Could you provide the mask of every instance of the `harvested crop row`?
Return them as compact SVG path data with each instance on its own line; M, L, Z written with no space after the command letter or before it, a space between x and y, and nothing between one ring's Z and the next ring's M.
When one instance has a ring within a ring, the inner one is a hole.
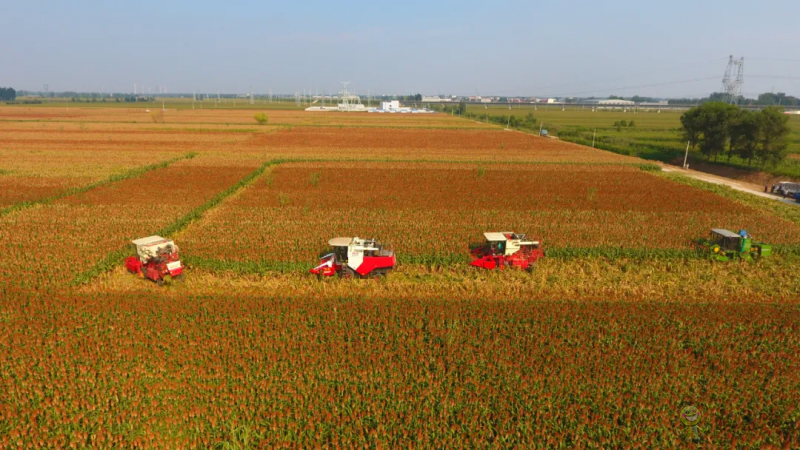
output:
M241 195L219 208L181 237L185 249L193 257L237 261L313 262L334 235L376 237L392 245L406 262L432 262L459 261L467 256L467 243L480 240L484 231L518 231L543 240L549 249L627 249L630 256L656 249L691 250L693 240L705 236L712 227L745 228L756 236L774 244L795 244L800 241L799 226L703 191L655 177L629 166L566 166L530 165L517 168L424 164L374 163L348 169L344 163L280 165Z
M17 212L0 218L0 244L5 250L0 267L0 283L35 288L58 285L71 279L75 274L88 269L106 254L127 244L130 239L154 233L210 199L219 192L232 185L255 169L251 166L225 166L218 160L214 166L209 166L200 158L176 163L165 169L151 171L140 178L129 179L64 198L52 204Z

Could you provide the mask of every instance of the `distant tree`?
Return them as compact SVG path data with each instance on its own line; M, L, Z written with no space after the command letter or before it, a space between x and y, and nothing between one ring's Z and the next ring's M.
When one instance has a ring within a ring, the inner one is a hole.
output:
M730 137L728 155L729 162L734 155L748 161L749 166L752 162L753 158L755 158L759 140L759 114L748 110L741 109L732 117L730 125Z
M764 93L759 95L756 101L756 104L769 106L778 104L778 100L777 100L775 95L771 93Z
M785 115L783 108L773 107L767 107L758 114L759 136L759 145L756 156L759 160L762 166L767 165L776 165L785 160L788 154L788 138L790 131L788 123L789 117Z
M738 108L732 105L721 102L709 102L695 108L697 116L690 116L693 120L692 126L694 132L699 134L699 149L708 160L713 156L716 161L719 154L723 153L728 142L730 134L730 125L732 118L736 115ZM692 110L683 115L687 116ZM685 130L683 134L688 134ZM682 115L682 123L684 122Z
M422 95L420 94L416 94L413 98L413 100L420 101L422 101Z
M16 99L17 94L14 88L0 88L0 101L15 101Z
M268 117L265 113L261 112L263 113L257 113L254 115L254 119L256 120L259 125L266 125L268 122Z
M635 127L635 123L632 119L628 124L628 127Z
M458 105L455 110L458 115L463 115L466 113L467 109L467 105L465 101L461 99L461 101Z
M700 138L702 131L700 127L699 117L700 113L699 108L693 108L681 115L680 120L682 125L681 129L683 140L690 142L693 150L695 148Z
M151 117L151 120L155 123L164 123L164 115L162 110L155 110L150 113Z

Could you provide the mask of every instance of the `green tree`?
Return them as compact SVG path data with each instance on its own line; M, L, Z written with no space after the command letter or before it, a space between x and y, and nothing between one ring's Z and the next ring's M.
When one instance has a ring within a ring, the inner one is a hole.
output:
M700 113L700 109L696 107L692 108L681 116L680 119L682 126L681 130L682 132L683 140L690 142L693 150L697 147L696 146L700 139L702 132L699 119Z
M728 163L733 155L738 156L747 161L750 166L754 157L755 158L759 140L759 114L748 110L739 110L732 119L730 125L730 137L728 155Z
M716 160L719 154L724 152L730 136L730 126L732 118L736 115L738 108L732 105L721 102L710 102L694 108L683 115L681 119L684 131L684 135L688 137L692 135L698 143L700 151L708 160L712 157ZM690 137L690 141L694 142Z
M459 115L463 115L466 113L467 109L467 105L465 101L461 99L461 101L455 109L456 113Z
M256 120L259 125L264 125L268 123L268 117L265 113L261 112L263 113L257 113L254 115L254 119Z
M762 165L776 165L785 160L788 154L788 137L790 130L788 123L789 117L784 114L784 109L777 107L767 107L758 114L759 136L759 145L756 156Z

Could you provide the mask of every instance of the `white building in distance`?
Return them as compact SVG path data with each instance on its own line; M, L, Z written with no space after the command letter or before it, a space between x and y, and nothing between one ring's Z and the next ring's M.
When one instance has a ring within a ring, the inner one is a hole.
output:
M635 102L629 100L617 99L596 99L592 100L588 100L587 103L592 104L596 104L599 106L635 106Z

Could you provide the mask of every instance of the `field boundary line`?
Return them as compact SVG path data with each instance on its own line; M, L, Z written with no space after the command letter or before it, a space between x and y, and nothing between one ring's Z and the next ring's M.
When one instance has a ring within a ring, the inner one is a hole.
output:
M58 194L38 200L21 202L7 207L0 210L0 217L4 216L13 212L30 208L36 206L49 204L66 197L87 192L93 189L129 179L138 177L150 171L165 168L179 161L196 157L197 153L191 152L181 156L153 164L137 167L120 174L112 175L105 179L82 186L68 189Z
M206 212L218 205L234 194L250 185L271 167L283 163L283 159L274 159L264 163L258 168L225 190L218 193L208 201L190 211L175 221L154 233L164 237L175 236L195 221L201 219ZM133 255L133 251L128 244L118 250L110 253L104 258L93 265L89 270L77 274L72 281L72 285L88 284L96 277L122 264L125 257Z

